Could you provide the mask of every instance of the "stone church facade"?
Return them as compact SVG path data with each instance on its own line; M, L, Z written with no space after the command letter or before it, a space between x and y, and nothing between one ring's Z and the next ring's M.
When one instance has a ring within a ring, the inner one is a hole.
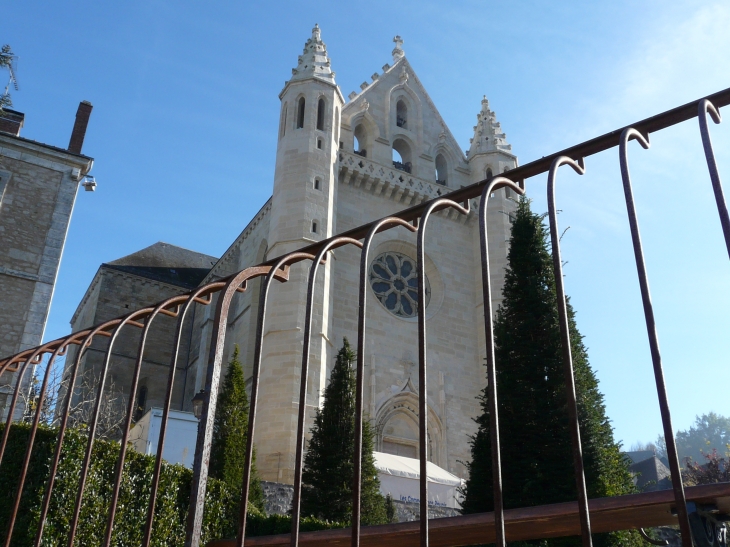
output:
M469 150L463 153L404 54L400 38L396 36L393 60L346 100L339 89L319 27L315 27L280 95L281 104L273 195L199 283L208 282L508 170L518 163L486 99L482 100ZM426 250L429 385L419 387L415 284L416 235L399 228L376 235L368 275L367 336L365 378L365 409L377 432L376 450L418 458L418 392L427 389L429 412L429 460L460 476L467 475L462 462L470 459L469 436L475 432L474 418L479 412L478 396L486 382L478 223L474 205L468 217L449 210L435 214L429 222ZM288 282L274 285L270 293L264 338L256 433L257 465L263 481L293 483L299 382L309 262L294 264ZM357 343L357 300L360 252L352 246L335 250L330 261L320 267L315 294L307 404L308 431L344 337ZM198 306L189 323L189 335L178 374L185 374L185 382L176 380L173 408L189 410L192 396L204 387L214 306ZM233 301L226 336L226 357L239 345L247 379L251 375L260 281L255 281ZM501 189L490 197L488 218L495 308L499 305L512 212L516 209L515 198ZM111 296L87 294L75 316L74 329L109 318L90 309ZM162 406L150 383L167 381L163 366L158 373L146 375L145 406ZM138 280L116 285L115 301L123 301L141 283L151 284L138 270ZM111 368L120 385L125 385L125 363ZM149 291L150 304L166 295ZM163 260L156 265L175 270Z

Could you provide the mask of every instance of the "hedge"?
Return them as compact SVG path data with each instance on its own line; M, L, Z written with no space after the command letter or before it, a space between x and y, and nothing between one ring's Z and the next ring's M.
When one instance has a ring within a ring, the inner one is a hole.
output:
M87 479L75 545L81 547L99 546L103 541L120 443L98 440L94 444L91 467ZM130 449L127 454L115 521L112 546L135 546L141 544L144 531L155 458L140 454ZM87 440L82 430L67 429L43 536L42 546L65 546L74 509L79 477ZM192 471L182 466L163 463L156 503L151 545L155 547L178 546L184 544L186 520L192 481ZM37 433L13 534L12 545L19 547L32 546L38 523L43 496L57 437L57 429L40 426ZM205 511L202 530L202 542L235 536L240 495L222 482L209 477L207 486ZM0 539L4 542L30 430L29 424L13 424L0 469ZM249 504L247 520L247 537L285 533L291 529L291 517L276 515L266 516ZM311 531L348 526L307 517L301 520L300 531Z

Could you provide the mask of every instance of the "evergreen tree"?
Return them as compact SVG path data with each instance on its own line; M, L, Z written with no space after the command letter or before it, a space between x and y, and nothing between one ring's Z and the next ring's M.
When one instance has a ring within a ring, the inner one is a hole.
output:
M339 522L350 522L352 505L352 485L354 473L353 458L355 430L355 399L356 381L354 369L355 355L346 337L336 359L329 383L325 390L323 407L317 410L305 459L302 478L302 514ZM366 524L381 524L387 522L385 500L379 492L380 483L374 463L373 448L373 433L368 421L363 419L361 510L361 523Z
M242 366L239 360L239 346L235 345L233 354L219 394L215 417L211 449L209 471L210 476L224 482L235 491L241 491L244 471L249 415L249 405ZM255 465L255 453L254 451L249 490L249 503L264 511L264 496Z
M504 499L505 508L525 507L569 501L577 499L569 429L554 275L548 245L549 232L543 222L544 217L531 212L528 199L522 198L512 228L502 304L497 312L494 326ZM627 464L620 452L620 446L614 439L596 377L588 362L587 352L576 324L573 308L568 304L568 311L582 445L588 496L592 498L628 494L634 490ZM463 507L465 513L491 511L493 507L489 414L486 388L480 397L483 414L477 418L478 430L471 442L472 454ZM621 532L594 536L595 545L640 545L640 540L633 533ZM579 545L579 538L544 540L543 545Z
M397 513L393 499L392 494L388 493L385 498L385 505L386 519L387 523L397 523L398 521Z

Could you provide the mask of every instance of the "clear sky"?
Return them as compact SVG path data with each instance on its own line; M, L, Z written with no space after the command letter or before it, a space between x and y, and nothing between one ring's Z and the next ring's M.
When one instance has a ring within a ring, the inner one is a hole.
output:
M457 140L467 149L482 95L486 94L522 164L581 141L730 86L730 6L727 2L671 1L553 2L440 1L296 2L257 3L229 2L37 2L12 0L2 5L0 43L10 43L19 58L20 91L12 93L15 107L26 114L24 137L63 147L67 145L79 100L89 100L94 106L83 153L94 157L98 191L78 195L46 333L46 340L68 334L70 318L99 266L160 240L219 257L271 194L279 111L278 95L315 23L319 24L344 96L392 60L393 35L403 36L405 53ZM633 142L630 160L675 429L688 429L696 414L714 411L728 416L730 269L695 120L652 136L652 148L646 152ZM561 228L570 227L563 240L566 282L617 435L625 444L656 439L661 427L615 149L588 159L585 177L561 171L558 188ZM721 173L730 195L730 113L725 123L711 128ZM536 211L546 211L545 175L528 180L528 191Z

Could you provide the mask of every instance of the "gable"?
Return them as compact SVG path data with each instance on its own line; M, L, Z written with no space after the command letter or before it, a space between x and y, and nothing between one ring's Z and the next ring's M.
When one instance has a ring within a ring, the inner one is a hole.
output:
M343 130L353 132L359 123L377 127L374 139L381 139L384 144L391 144L400 137L414 147L414 156L428 158L433 161L439 152L444 153L455 167L467 168L466 159L462 151L415 72L406 58L402 56L393 66L389 67L362 91L343 107L342 116ZM399 120L399 101L405 110L405 119Z

